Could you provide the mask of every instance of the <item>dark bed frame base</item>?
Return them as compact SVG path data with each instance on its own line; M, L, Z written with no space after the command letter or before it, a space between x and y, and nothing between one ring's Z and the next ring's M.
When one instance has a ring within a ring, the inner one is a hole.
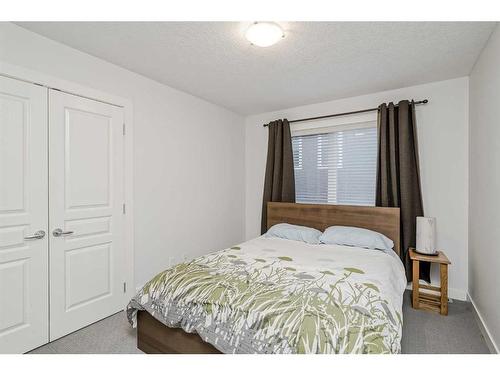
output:
M210 344L203 341L197 334L187 333L183 330L179 328L169 328L145 311L139 310L137 316L137 347L142 351L149 354L220 354L222 353Z

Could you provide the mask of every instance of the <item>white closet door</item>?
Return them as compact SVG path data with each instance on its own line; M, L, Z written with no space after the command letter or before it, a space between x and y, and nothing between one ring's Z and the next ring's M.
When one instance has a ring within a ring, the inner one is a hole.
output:
M48 342L48 242L46 233L48 229L47 146L47 89L42 87L8 78L0 77L0 353L22 353Z
M49 160L50 254L50 339L53 340L121 310L126 304L124 283L126 279L124 272L125 255L123 243L124 233L124 217L122 205L124 201L123 109L118 107L49 89Z

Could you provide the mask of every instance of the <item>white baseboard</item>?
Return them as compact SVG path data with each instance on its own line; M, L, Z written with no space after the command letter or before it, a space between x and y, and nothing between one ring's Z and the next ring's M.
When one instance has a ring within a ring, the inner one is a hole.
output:
M449 298L458 300L463 301L467 301L467 292L463 290L452 288L448 288L448 296ZM408 282L406 289L411 290L412 290L412 286L411 281L409 284ZM431 284L426 283L421 280L421 284L422 282L426 284L431 285Z
M494 353L499 354L500 352L498 346L494 340L493 339L488 328L483 319L481 314L478 309L474 301L471 297L469 293L467 293L468 300L470 301L473 307L474 314L476 318L481 331L485 339L487 345L491 353Z
M467 292L463 290L453 288L449 288L448 290L448 294L449 298L458 300L463 301L467 301Z

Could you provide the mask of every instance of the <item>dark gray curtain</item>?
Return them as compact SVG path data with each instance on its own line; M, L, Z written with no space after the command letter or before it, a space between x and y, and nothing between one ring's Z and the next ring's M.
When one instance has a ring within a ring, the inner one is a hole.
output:
M269 123L268 128L268 148L263 197L261 231L262 235L267 229L267 202L295 202L295 187L293 157L292 144L289 122L285 119L283 120L277 120Z
M407 279L412 280L412 268L408 253L409 247L414 247L416 242L416 216L423 216L423 209L420 179L415 113L415 106L413 101L403 100L396 105L392 103L380 105L378 113L378 153L376 195L376 205L384 207L400 207L401 225L401 258L405 266ZM420 278L430 282L430 263L421 263L420 270Z

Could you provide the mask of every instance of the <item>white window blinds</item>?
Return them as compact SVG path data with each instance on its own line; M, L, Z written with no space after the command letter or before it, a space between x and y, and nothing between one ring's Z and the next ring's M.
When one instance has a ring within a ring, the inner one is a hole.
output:
M361 128L352 128L341 130L324 132L319 134L299 135L292 136L292 143L294 160L296 191L296 202L301 203L317 203L355 205L375 205L377 142L377 130L374 122L368 128L366 124Z

